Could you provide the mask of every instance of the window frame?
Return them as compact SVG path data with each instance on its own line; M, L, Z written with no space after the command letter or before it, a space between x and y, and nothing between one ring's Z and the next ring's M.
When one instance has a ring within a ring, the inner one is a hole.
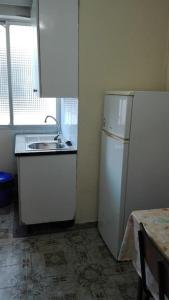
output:
M13 122L13 105L12 86L12 82L11 65L10 44L10 26L12 25L31 26L31 20L27 18L21 17L15 17L11 18L11 15L9 18L0 16L0 25L5 25L6 31L6 45L7 61L8 81L9 102L9 107L10 123L7 125L0 125L0 129L8 129L6 128L12 129L33 130L42 130L46 128L50 130L54 129L57 126L54 124L50 124L38 125L15 125ZM59 99L56 98L56 118L60 124L61 121L61 105Z

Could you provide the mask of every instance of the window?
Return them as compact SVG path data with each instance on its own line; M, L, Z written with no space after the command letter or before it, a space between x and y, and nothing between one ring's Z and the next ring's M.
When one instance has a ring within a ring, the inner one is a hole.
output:
M2 124L6 125L9 124L10 120L9 101L8 81L8 75L7 60L6 41L6 34L5 29L1 24L0 27L0 71L0 115L0 122L1 126Z
M69 125L77 125L78 119L77 121L78 113L78 103L76 98L62 98L61 101L61 113L62 125L68 126Z
M32 79L32 60L33 62L32 54L33 52L32 27L28 25L12 24L7 22L0 25L0 101L0 125L45 125L44 120L47 114L56 117L57 111L57 100L54 98L37 98L33 92Z

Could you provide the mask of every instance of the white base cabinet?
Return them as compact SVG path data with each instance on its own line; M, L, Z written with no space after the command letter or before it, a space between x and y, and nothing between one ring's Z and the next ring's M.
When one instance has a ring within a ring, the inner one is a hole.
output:
M18 170L19 194L19 199L20 219L23 224L34 224L70 220L74 219L76 203L76 154L50 155L28 156L20 156L17 158Z

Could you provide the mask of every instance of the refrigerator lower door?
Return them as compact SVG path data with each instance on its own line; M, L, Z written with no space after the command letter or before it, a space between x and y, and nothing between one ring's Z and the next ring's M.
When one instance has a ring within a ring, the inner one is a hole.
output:
M126 187L126 181L128 153L128 143L122 140L114 138L107 134L103 130L102 135L101 164L100 171L99 199L99 204L98 227L100 232L103 239L107 245L113 256L117 259L123 235L124 207Z
M129 139L130 133L131 121L131 117L133 100L133 96L123 95L106 95L104 99L104 113L103 128L107 131L115 135L124 139Z

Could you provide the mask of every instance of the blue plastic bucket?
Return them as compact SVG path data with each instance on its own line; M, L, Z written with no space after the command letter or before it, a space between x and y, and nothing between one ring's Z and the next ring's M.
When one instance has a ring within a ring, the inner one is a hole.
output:
M2 207L6 206L10 204L12 200L12 194L13 184L14 178L12 174L5 172L0 172L0 207Z

